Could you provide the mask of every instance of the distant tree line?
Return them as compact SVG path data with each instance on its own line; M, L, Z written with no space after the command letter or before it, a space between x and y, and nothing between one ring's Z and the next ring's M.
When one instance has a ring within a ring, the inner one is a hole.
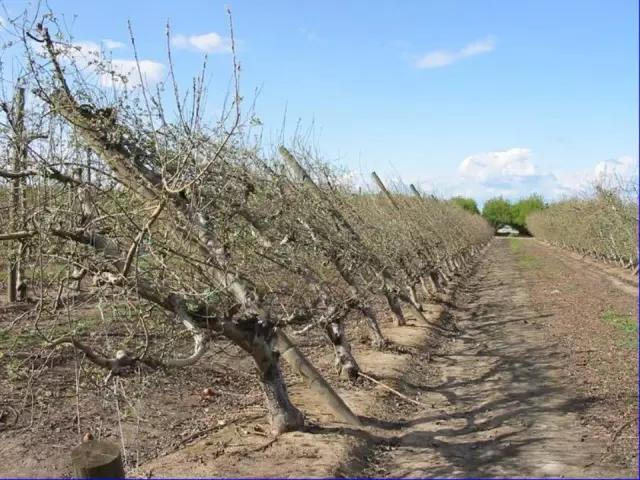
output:
M514 227L522 233L530 234L526 224L526 217L532 212L546 208L547 206L542 196L538 194L533 194L514 203L501 197L496 197L488 200L484 205L482 211L482 216L492 225L496 228L506 224Z
M474 199L470 198L466 198L461 196L452 197L449 201L450 203L459 207L471 213L480 215L480 212L477 203Z
M510 225L516 228L522 233L529 234L526 224L526 217L531 213L548 207L541 195L537 194L533 194L514 203L502 197L495 197L488 200L484 205L481 213L477 203L474 199L460 196L452 197L449 202L471 213L481 215L496 229L504 225Z

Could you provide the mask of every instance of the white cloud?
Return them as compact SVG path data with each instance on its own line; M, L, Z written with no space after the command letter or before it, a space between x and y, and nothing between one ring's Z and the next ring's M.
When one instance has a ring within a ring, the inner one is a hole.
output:
M594 171L594 176L596 180L619 179L626 179L638 177L638 159L626 155L614 160L607 160L597 164Z
M298 31L302 35L310 42L312 43L316 43L323 42L324 39L316 32L312 30L310 30L304 27L299 27Z
M605 160L596 164L595 167L571 171L559 171L554 173L558 180L559 189L562 193L569 194L584 192L591 190L593 186L597 184L614 187L627 186L631 184L637 185L638 181L639 161L637 157L628 155L624 155L614 159Z
M533 194L540 194L548 201L556 201L566 197L587 195L593 193L594 184L603 183L601 179L603 175L611 179L604 184L616 187L623 186L635 193L638 189L627 188L638 183L638 157L626 155L588 165L583 168L569 169L547 170L536 164L534 150L524 147L515 147L506 150L478 153L462 159L458 166L457 172L435 176L429 175L421 175L412 169L399 172L392 177L379 170L384 183L390 188L413 183L421 191L442 198L461 196L473 198L481 205L488 199L499 196L515 201ZM378 192L369 175L368 171L348 170L340 179L354 188L362 188L367 191Z
M138 70L138 65L145 83L152 84L159 82L163 77L166 67L161 63L150 60L143 59L138 62L134 59L112 58L105 57L102 47L95 42L87 41L81 41L73 44L66 50L65 55L74 60L78 67L91 69L97 75L99 83L103 86L122 86L124 82L132 86L140 86L140 76ZM112 41L112 45L119 43ZM105 46L108 46L105 39Z
M436 50L428 53L418 58L415 64L418 69L427 69L438 68L452 64L462 59L477 55L492 52L495 48L495 41L491 36L468 44L459 50L454 51L446 50Z
M97 43L89 41L78 41L71 45L70 46L66 53L68 56L72 57L77 60L81 60L86 59L88 62L91 58L89 57L97 57L101 56L101 48Z
M180 34L174 36L171 40L171 44L176 48L193 49L208 53L227 53L231 52L231 40L222 36L215 32L211 32L203 34L187 36Z
M416 66L421 69L436 68L442 67L450 64L454 62L457 58L455 53L450 52L442 50L434 51L427 54L422 57L417 61Z
M112 50L121 48L125 47L125 43L109 39L104 39L103 42L106 48Z
M499 151L476 154L465 158L460 165L458 170L463 177L482 182L490 180L499 179L502 177L517 177L532 176L536 174L536 169L531 159L531 150L527 148L514 148L504 151Z
M162 78L166 69L163 64L149 60L141 60L137 62L131 59L114 59L109 62L114 74L104 73L100 74L100 81L102 85L107 86L117 85L122 82L122 78L126 78L128 83L135 85L140 85L140 75L138 71L138 65L145 84L153 84L159 82Z
M533 152L529 148L517 147L501 151L487 152L471 155L462 160L458 168L458 174L436 178L413 178L405 182L417 184L424 190L443 197L449 197L459 195L471 197L482 203L491 197L500 196L514 200L536 193L542 194L547 200L553 201L564 197L589 193L595 184L602 183L614 186L625 186L632 182L636 185L639 166L637 157L625 155L612 160L605 160L589 167L572 170L562 170L544 171L535 164Z
M468 57L484 53L489 53L495 49L495 40L490 37L484 39L473 42L464 47L460 52L460 57Z

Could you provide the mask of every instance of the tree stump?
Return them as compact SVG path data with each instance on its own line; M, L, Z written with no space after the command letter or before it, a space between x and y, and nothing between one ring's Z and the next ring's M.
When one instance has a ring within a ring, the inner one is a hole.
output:
M74 476L80 478L125 478L124 469L120 449L118 445L112 442L97 440L92 440L81 444L74 448L71 453L71 459L73 468Z

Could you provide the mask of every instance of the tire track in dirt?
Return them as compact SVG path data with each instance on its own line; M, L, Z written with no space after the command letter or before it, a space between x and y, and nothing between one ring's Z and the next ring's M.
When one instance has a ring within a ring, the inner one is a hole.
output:
M593 435L579 419L593 399L579 394L563 371L565 354L544 332L544 320L548 313L537 313L527 293L528 286L518 266L507 239L495 239L476 271L459 290L452 313L462 333L448 342L443 351L432 358L432 366L439 371L439 378L423 387L421 401L432 405L432 410L423 410L396 430L389 429L388 436L392 439L368 456L370 463L362 473L375 476L412 477L635 477L635 472L619 465L600 463L608 438ZM424 381L409 371L403 380L414 385Z

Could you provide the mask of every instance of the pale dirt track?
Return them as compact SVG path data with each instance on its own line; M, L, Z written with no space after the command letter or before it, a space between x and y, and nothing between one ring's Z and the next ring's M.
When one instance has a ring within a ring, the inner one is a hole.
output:
M541 311L527 292L541 286L532 284L532 279L542 275L535 270L545 267L540 260L542 256L551 256L549 264L556 265L563 253L529 240L522 240L529 256L529 264L513 252L508 239L496 239L474 274L458 293L453 313L462 334L445 345L445 352L432 359L441 379L425 384L423 400L442 412L426 411L397 428L391 447L385 446L369 456L370 464L365 473L379 476L410 477L635 477L636 470L630 465L623 465L606 456L611 433L590 425L588 414L591 404L607 400L578 389L576 383L582 380L570 374L567 347L553 340L551 324L555 322L570 322L567 327L580 325L579 319L562 317L563 309ZM565 275L579 275L572 284L575 289L588 288L584 278L602 285L600 294L605 292L608 279L600 272L584 268L573 259L566 257L562 259ZM557 302L563 302L563 292L555 290L555 285L542 285L555 295ZM420 382L413 374L407 373L407 382ZM629 362L635 362L635 351L628 350ZM626 294L631 306L636 301L633 295ZM583 295L596 295L595 291L583 291Z

